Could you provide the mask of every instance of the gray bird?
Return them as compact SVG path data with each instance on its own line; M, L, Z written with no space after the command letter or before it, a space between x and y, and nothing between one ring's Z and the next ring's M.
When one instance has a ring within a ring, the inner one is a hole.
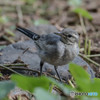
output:
M67 64L70 62L78 55L79 51L78 43L79 37L77 32L69 28L63 29L62 31L53 33L52 34L40 35L37 34L27 29L21 27L17 27L17 30L21 32L26 35L33 40L34 40L34 42L36 45L38 51L38 55L39 55L41 59L40 64L40 76L42 73L42 69L44 62L46 62L50 64L54 65L55 70L58 77L61 82L61 80L60 76L57 70L57 67L60 66Z

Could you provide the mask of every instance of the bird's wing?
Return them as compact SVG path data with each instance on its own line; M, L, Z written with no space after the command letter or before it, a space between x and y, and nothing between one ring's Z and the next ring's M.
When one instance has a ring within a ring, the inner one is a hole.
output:
M39 40L35 41L36 45L42 50L46 51L51 50L56 48L57 43L60 39L60 37L54 34L49 34L47 35L42 35Z

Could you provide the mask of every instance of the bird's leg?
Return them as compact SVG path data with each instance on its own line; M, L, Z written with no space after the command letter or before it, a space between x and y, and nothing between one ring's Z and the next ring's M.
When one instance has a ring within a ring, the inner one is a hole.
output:
M59 74L57 70L57 66L54 66L56 73L60 81L61 81L60 75Z
M44 63L43 61L40 61L40 77L42 74L42 70Z

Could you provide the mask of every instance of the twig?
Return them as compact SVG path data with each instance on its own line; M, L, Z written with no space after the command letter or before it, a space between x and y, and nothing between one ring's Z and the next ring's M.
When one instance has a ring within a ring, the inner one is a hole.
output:
M17 69L18 70L19 69L19 70L27 70L27 71L32 71L32 72L35 72L38 73L38 75L41 73L38 71L37 70L29 69L28 68L21 68L21 67L10 67L10 69ZM45 73L45 72L43 72L43 75L46 75L49 76L59 81L61 81L59 80L60 79L52 75L49 74L49 73ZM63 83L67 83L64 80L62 80ZM9 64L7 66L9 66ZM13 65L12 65L13 66ZM18 65L17 65L18 66ZM8 68L8 67L7 67ZM9 69L8 70L9 70Z
M100 57L100 54L95 54L93 55L85 55L88 57Z
M30 49L28 48L27 48L20 54L22 55L19 55L17 59L16 59L19 63L21 60L21 56L22 56ZM16 62L16 61L15 60L15 62ZM22 60L22 62L23 62L23 61Z
M63 96L67 97L69 96L65 94L63 90L58 88L59 87L56 87L52 88L56 91L58 91L56 92Z
M16 42L12 39L4 35L2 37L6 40L10 42L10 43L14 43Z
M88 54L89 56L91 52L90 47L91 49L91 40L89 40L88 49Z
M100 67L100 64L97 63L89 58L85 55L81 54L79 54L79 55L90 62L99 67Z
M75 88L74 84L71 82L72 81L68 79L68 83L74 88Z
M18 70L24 70L31 71L39 74L38 75L41 73L39 71L27 68L17 67L9 67L12 69L18 69L16 70L20 69Z
M83 32L86 36L87 31L86 33L86 30L83 19L81 15L79 14L80 21L83 31Z
M60 81L59 78L48 73L43 72L43 75L46 75L51 77L59 81ZM66 83L66 81L62 80L63 83Z
M11 6L24 5L24 3L20 1L20 3L17 1L16 0L14 1L6 0L8 1L3 0L1 1L0 2L0 6L10 6L11 8Z
M0 67L4 67L2 68L9 70L14 73L22 76L23 75L19 73L10 68L7 67L1 64L0 63Z
M87 50L88 44L87 46L88 39L86 34L85 39L84 51L85 55L87 55Z
M88 38L86 28L84 24L83 18L79 13L80 23L82 27L83 31L83 32L85 35L85 42L84 49L84 53L87 54L87 49L88 45L87 44Z
M21 6L19 5L16 7L18 16L19 21L19 25L23 25L23 14L21 8Z
M90 49L91 51L100 52L100 48L96 47L91 47ZM80 52L83 52L84 50L84 48L80 48Z
M2 64L3 65L7 67L8 66L29 66L26 64ZM1 64L0 64L0 65L1 65Z
M5 41L0 41L0 45L3 45L8 44L8 41L3 40Z
M52 82L49 89L50 94L51 92L52 94L53 87L54 89L54 84Z
M29 48L26 48L23 52L23 54L29 50Z

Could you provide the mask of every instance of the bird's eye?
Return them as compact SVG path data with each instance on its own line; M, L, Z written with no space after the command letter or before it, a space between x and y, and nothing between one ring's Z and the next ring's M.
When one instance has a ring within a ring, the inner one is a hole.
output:
M70 34L67 36L70 38L73 36Z

